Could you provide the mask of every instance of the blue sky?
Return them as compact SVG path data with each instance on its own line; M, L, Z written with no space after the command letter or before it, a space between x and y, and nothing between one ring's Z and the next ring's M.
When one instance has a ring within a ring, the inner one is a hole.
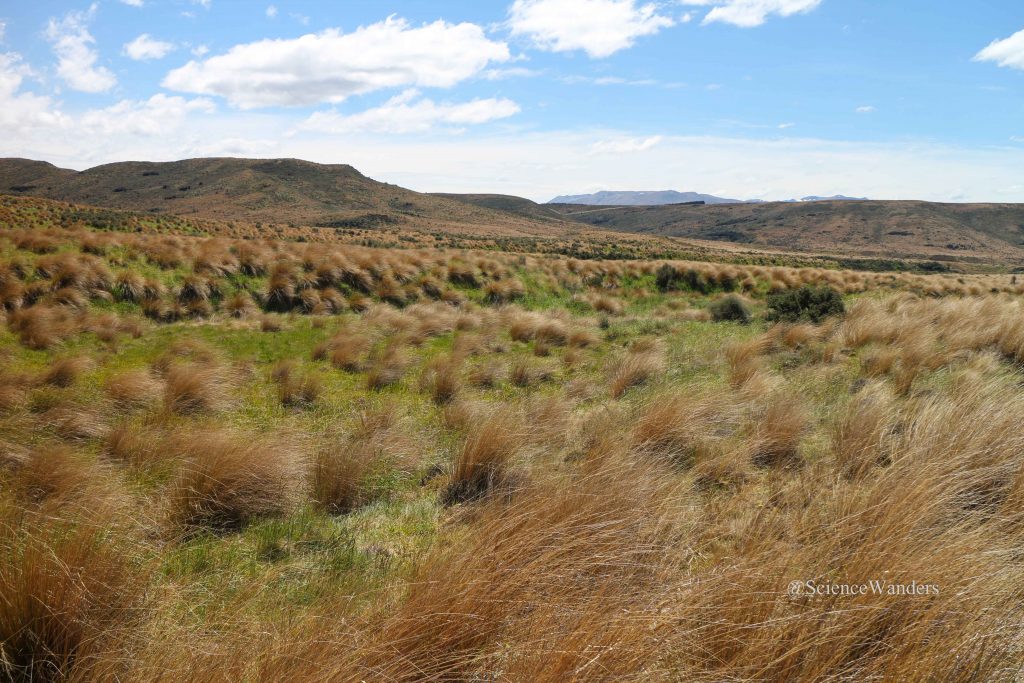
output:
M195 156L291 156L332 163L350 163L373 177L424 191L492 191L546 200L555 195L609 189L678 189L748 198L781 199L819 193L955 201L1024 201L1024 6L1017 0L899 0L704 0L648 2L641 0L569 0L312 2L234 2L227 0L103 0L97 3L40 1L0 5L0 155L39 158L76 169L124 159L166 160Z

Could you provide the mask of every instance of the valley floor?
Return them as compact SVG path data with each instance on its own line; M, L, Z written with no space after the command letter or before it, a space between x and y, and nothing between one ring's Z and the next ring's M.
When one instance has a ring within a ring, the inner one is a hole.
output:
M70 228L1 226L0 255L0 677L6 680L137 681L685 680L690 681L1006 681L1022 676L1024 636L1024 388L1024 284L1011 275L918 275L696 262L586 260L466 249L378 249L360 246L100 230L88 223Z

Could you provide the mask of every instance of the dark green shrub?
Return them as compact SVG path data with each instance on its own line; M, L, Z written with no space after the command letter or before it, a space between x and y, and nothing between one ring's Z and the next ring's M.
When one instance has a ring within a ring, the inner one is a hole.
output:
M729 294L712 302L707 308L713 320L717 322L730 321L739 322L745 324L749 323L751 319L751 314L749 309L742 299L738 296L734 294Z
M789 290L769 296L767 301L768 309L766 319L773 321L795 322L805 320L817 323L830 316L843 314L845 310L842 297L838 292L828 286L814 287L806 285L794 290Z
M707 293L712 289L711 285L702 274L692 268L681 271L669 264L662 264L655 273L655 283L658 289L663 292L684 289L701 293Z

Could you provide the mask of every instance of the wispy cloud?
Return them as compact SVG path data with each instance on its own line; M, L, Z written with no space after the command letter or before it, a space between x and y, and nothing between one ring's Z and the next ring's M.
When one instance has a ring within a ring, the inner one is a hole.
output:
M150 35L145 33L140 35L132 41L123 46L123 53L130 58L137 61L160 59L176 49L176 46L172 43L155 39Z
M89 31L88 26L96 15L98 5L94 2L86 12L69 12L60 19L50 18L46 29L45 35L58 59L57 72L61 79L72 89L84 92L95 93L108 91L116 85L117 81L115 74L105 67L97 65L99 55L94 47L95 40Z
M820 5L823 0L683 0L682 4L696 6L714 6L704 19L703 24L718 22L731 24L743 28L751 28L764 24L771 15L786 17L812 11Z
M459 127L477 125L512 116L521 110L512 100L496 98L478 99L460 103L437 103L432 100L422 98L417 90L409 90L393 98L384 104L355 114L343 115L336 112L316 112L298 127L299 130L338 134L362 132L406 134L427 131L441 127Z

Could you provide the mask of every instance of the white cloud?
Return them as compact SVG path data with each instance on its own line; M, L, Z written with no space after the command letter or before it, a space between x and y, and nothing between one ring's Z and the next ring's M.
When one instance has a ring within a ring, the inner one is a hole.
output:
M1019 143L1024 143L1024 136L1011 136L1010 139L1012 142Z
M788 123L783 123L778 125L778 129L783 130L791 128L795 126L797 124L790 122L786 122Z
M157 40L147 33L143 33L132 41L124 45L123 50L124 54L135 61L161 59L177 48L173 43Z
M383 21L346 34L334 29L289 40L267 40L237 45L224 54L200 62L194 61L170 72L163 81L164 86L177 91L222 96L234 105L244 108L311 105L326 102L337 103L349 96L387 88L408 87L450 87L481 72L492 62L504 62L510 59L507 44L487 39L481 27L470 23L454 25L440 20L414 29L403 19L390 17Z
M502 80L507 78L526 77L533 77L538 76L543 72L522 67L512 67L510 68L504 68L488 69L481 72L481 77L489 81Z
M637 38L653 34L676 23L672 18L658 14L658 7L652 3L637 5L636 0L515 0L509 11L509 24L513 34L528 37L538 48L556 52L582 50L593 58L602 58L632 46Z
M124 4L134 7L143 7L143 0L119 0Z
M92 47L96 42L86 27L95 15L98 6L94 3L87 12L69 12L60 20L50 18L45 34L58 58L57 73L72 89L89 93L103 92L111 89L117 81L113 73L105 67L96 65L99 53Z
M88 110L79 118L78 125L92 135L113 136L120 134L146 136L162 136L180 127L191 113L196 112L211 114L216 111L216 107L212 101L206 98L187 99L182 97L157 94L144 101L123 100L107 108Z
M876 107L868 105L860 106L855 109L855 112L861 114L868 114L876 112Z
M62 125L66 118L63 114L52 109L50 98L22 91L24 80L33 74L17 53L0 53L0 129L4 129L5 137L15 140L34 129L50 127Z
M277 7L273 5L270 5L266 7L265 13L267 17L273 19L278 15L278 11Z
M337 134L358 132L397 133L403 134L426 131L440 127L456 127L481 124L512 116L520 111L519 106L511 100L494 98L474 100L457 104L445 103L439 104L429 99L422 98L417 90L409 90L391 99L382 105L356 114L342 115L335 112L316 112L299 126L300 130Z
M823 0L684 0L683 4L705 6L713 4L714 8L704 17L703 23L723 22L744 28L756 27L763 24L770 15L776 14L783 17L810 12L819 6Z
M205 45L198 45L191 49L191 53L195 56L200 58L204 56L210 52L209 48Z
M996 62L999 66L1024 70L1024 29L1007 38L994 41L975 56L975 61L987 61Z
M599 140L591 145L591 151L596 154L621 154L645 151L650 149L662 142L663 136L652 136L645 138L620 138L605 140Z

